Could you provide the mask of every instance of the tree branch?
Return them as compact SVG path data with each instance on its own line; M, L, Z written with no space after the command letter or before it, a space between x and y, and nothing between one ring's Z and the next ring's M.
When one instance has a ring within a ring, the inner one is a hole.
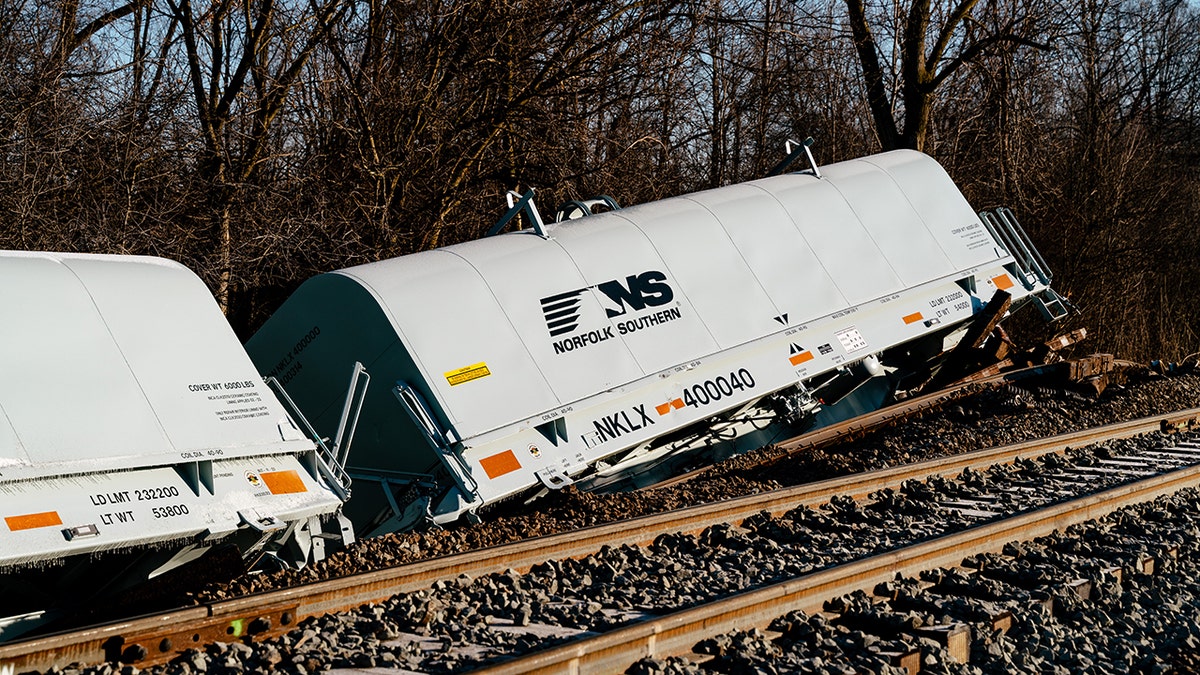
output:
M94 19L81 29L74 33L65 56L76 49L101 29L122 18L129 15L149 2L149 0L135 0L112 10Z
M1043 50L1053 49L1052 45L1038 42L1014 33L1005 33L1003 34L993 35L977 41L971 45L959 55L947 62L936 74L929 84L930 90L934 89L943 81L965 63L970 61L992 46L1003 43L1011 43Z
M941 61L955 31L958 27L973 10L979 0L963 0L954 9L947 18L929 55L927 63L936 69L936 64Z

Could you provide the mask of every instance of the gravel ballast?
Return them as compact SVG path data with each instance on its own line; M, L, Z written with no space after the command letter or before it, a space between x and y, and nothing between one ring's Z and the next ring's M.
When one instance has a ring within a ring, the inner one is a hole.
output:
M318 581L560 532L861 472L1013 443L1200 406L1200 374L1173 377L1134 376L1126 386L1110 386L1097 400L1058 391L1011 389L980 394L940 410L905 420L903 424L871 434L862 440L805 452L763 468L761 464L784 453L771 447L726 460L699 478L665 488L613 494L587 494L565 489L527 506L505 505L486 514L484 522L441 530L403 533L362 540L321 563L302 569L242 577L226 584L210 586L179 601L211 601Z
M286 636L258 644L214 645L189 654L154 672L177 673L275 669L291 673L384 666L431 672L452 672L726 596L966 528L988 517L978 510L944 505L991 496L995 515L1019 511L1130 479L1116 476L1079 482L1069 469L1114 457L1126 458L1174 443L1178 438L1151 434L1068 453L1067 461L1054 455L1009 466L966 472L956 480L910 481L897 491L885 491L864 502L838 497L819 509L800 507L777 518L762 513L738 525L713 526L699 535L662 535L649 547L606 548L581 560L549 561L524 574L509 573L439 582L428 591L406 594L354 612L310 620ZM1060 541L1012 547L1007 556L986 556L972 562L980 571L936 570L925 579L933 588L925 591L909 579L895 583L893 607L881 608L863 594L830 600L838 619L789 615L771 626L785 636L775 641L755 632L715 638L696 647L715 658L699 666L676 661L634 666L678 673L697 667L718 672L894 672L888 655L916 649L931 672L999 672L1027 662L1034 668L1055 666L1061 659L1040 646L1050 625L1067 640L1081 599L1066 597L1065 582L1080 577L1097 579L1098 603L1109 593L1140 593L1137 586L1105 585L1104 571L1112 567L1135 568L1142 559L1172 546L1179 552L1149 584L1197 549L1195 493L1191 492L1106 520L1094 534L1071 534ZM938 645L909 632L954 621L975 625L971 670L950 660ZM1161 624L1151 624L1159 632L1137 635L1117 633L1112 644L1072 653L1085 658L1137 660L1156 649L1175 649L1162 641ZM1008 635L991 635L975 626L1002 609L1018 617Z

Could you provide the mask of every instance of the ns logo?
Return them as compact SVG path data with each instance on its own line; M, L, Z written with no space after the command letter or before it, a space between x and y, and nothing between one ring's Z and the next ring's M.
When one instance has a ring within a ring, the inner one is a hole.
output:
M640 311L650 307L659 307L674 300L673 289L666 282L666 275L659 271L650 270L642 273L608 281L595 285L543 298L540 301L550 336L555 337L572 332L578 327L583 292L591 288L598 290L597 297L605 307L606 316L611 319L621 316L630 311Z

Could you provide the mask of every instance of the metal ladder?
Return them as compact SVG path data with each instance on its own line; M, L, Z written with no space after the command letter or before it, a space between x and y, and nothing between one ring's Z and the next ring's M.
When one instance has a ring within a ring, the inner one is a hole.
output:
M1032 297L1038 310L1047 322L1053 322L1066 316L1076 309L1070 301L1051 288L1052 274L1047 264L1032 242L1012 211L1006 207L1000 207L992 211L980 211L979 216L992 236L1014 260L1017 281L1028 291L1033 291ZM1043 287L1041 291L1034 291L1038 283Z
M441 461L467 503L473 504L479 500L479 484L472 475L471 469L462 456L451 447L460 440L452 429L444 429L439 425L424 398L414 387L402 381L397 381L392 391L411 418L413 422L423 433L427 442Z
M273 377L265 378L266 383L274 390L293 418L297 420L316 446L317 467L327 486L344 502L350 498L352 480L345 467L370 378L364 366L356 361L353 367L339 425L331 446L315 430L279 382Z

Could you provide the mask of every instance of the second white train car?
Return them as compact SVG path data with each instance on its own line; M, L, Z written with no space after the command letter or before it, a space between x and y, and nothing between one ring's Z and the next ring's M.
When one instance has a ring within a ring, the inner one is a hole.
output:
M120 591L196 559L217 547L235 546L250 564L267 555L297 566L323 557L327 537L341 545L353 540L348 523L338 516L344 492L314 443L296 428L249 359L201 279L179 264L153 257L0 251L0 537L0 640L54 617L40 610L65 608Z
M901 378L923 368L956 343L971 320L999 290L1011 294L1014 308L1034 299L1051 318L1062 311L1044 266L1013 220L980 218L936 161L918 152L898 151L707 191L324 274L306 281L246 345L256 366L280 382L320 433L331 436L342 418L346 376L361 362L376 383L365 397L349 469L357 483L346 509L361 536L399 529L426 518L446 523L504 498L572 484L597 489L684 453L750 434L761 443L795 424L821 424L882 404Z

